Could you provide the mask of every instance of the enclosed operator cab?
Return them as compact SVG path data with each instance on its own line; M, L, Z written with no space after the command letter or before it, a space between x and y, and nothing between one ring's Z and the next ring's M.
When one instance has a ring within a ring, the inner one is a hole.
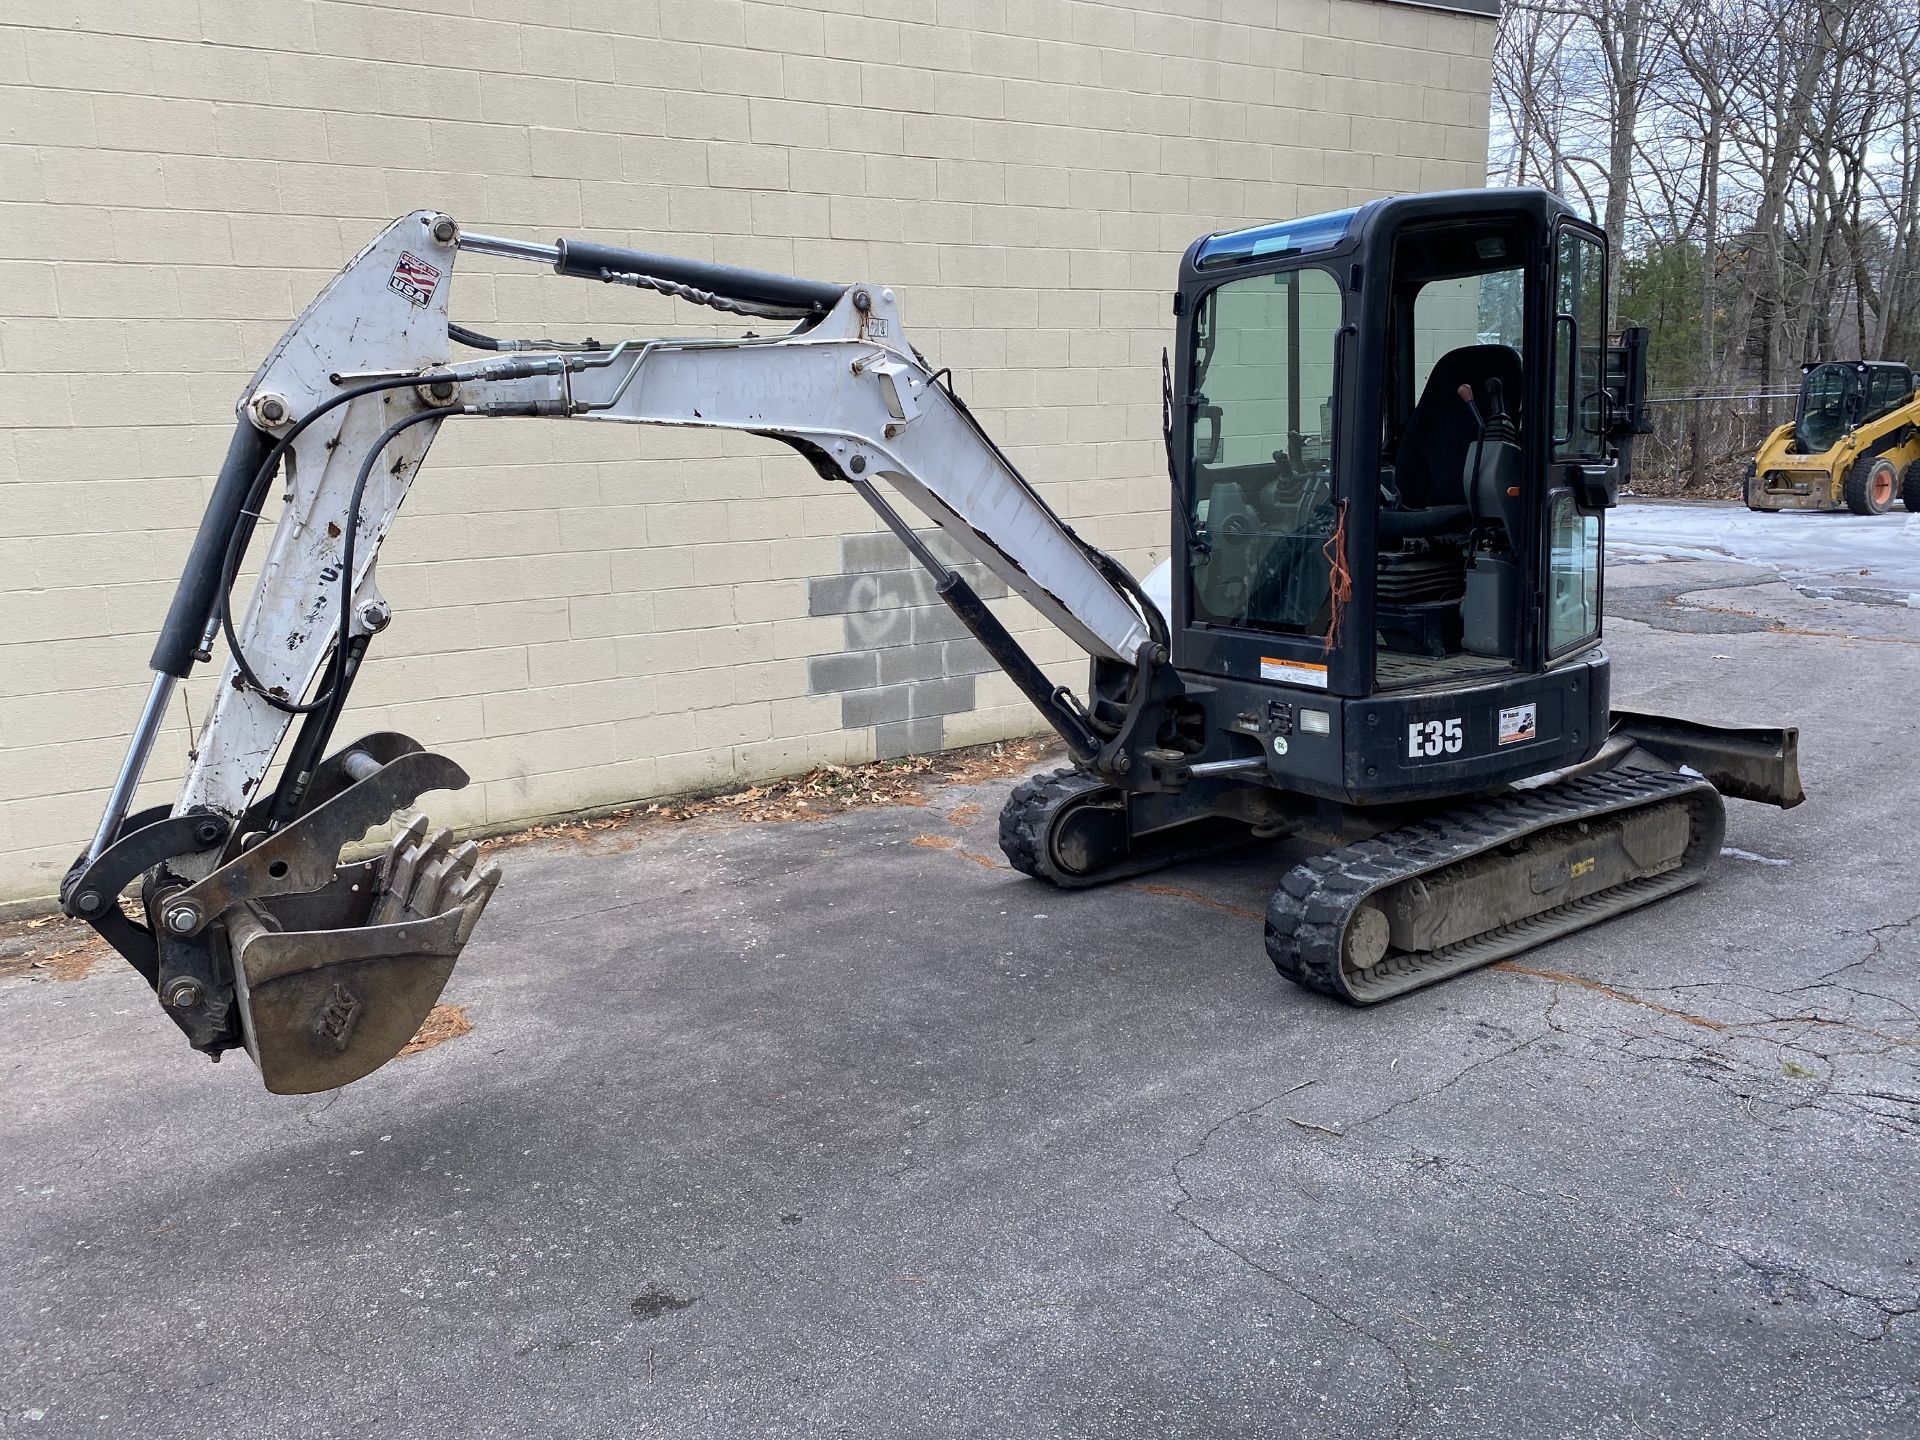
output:
M1182 262L1171 449L1178 492L1170 615L1174 664L1190 688L1245 689L1239 728L1262 742L1275 785L1357 804L1462 793L1585 760L1606 735L1608 670L1600 645L1603 512L1613 504L1638 416L1644 331L1620 349L1609 344L1605 237L1543 190L1501 190L1386 199L1341 212L1201 238Z
M1820 454L1830 450L1855 429L1898 410L1912 398L1915 387L1913 372L1906 365L1888 362L1827 362L1805 366L1794 422L1792 447L1797 453Z

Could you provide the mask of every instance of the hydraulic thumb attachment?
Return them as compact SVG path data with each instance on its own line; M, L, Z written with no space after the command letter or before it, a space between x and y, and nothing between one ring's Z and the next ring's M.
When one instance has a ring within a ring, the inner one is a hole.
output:
M1080 539L1036 493L959 399L906 340L891 289L813 282L574 240L548 245L464 233L452 218L423 210L394 221L317 296L268 356L238 402L239 423L152 657L153 684L96 834L62 884L63 908L94 926L142 975L194 1046L213 1057L244 1046L271 1090L291 1094L338 1086L365 1075L401 1051L436 1001L501 877L475 851L415 818L372 859L342 853L432 791L464 788L464 770L403 735L380 733L334 749L332 736L371 643L393 616L374 576L377 553L440 425L451 417L545 417L728 430L779 440L801 452L824 478L857 491L932 574L939 595L1066 741L1078 763L1124 790L1176 790L1191 778L1172 715L1181 687L1167 659L1165 621L1122 567ZM453 263L462 250L544 265L560 275L632 286L734 314L794 322L784 335L567 342L486 336L449 321ZM881 481L1088 653L1094 663L1088 704L1051 682L954 567L937 559L880 493ZM132 804L177 685L222 639L227 661L174 804L135 812ZM251 601L240 615L229 597L277 485L281 501ZM452 363L453 340L492 355Z
M433 789L459 789L469 782L461 768L401 734L367 735L312 768L302 808L280 828L268 830L274 798L263 799L233 825L208 812L171 816L158 809L131 816L99 856L78 861L61 889L66 911L93 924L153 986L162 1005L196 1047L217 1059L227 1049L245 1046L272 1092L305 1093L343 1085L376 1069L400 1050L428 1016L501 876L497 865L477 866L477 845L454 845L449 830L430 835L425 817L414 817L377 858L342 864L340 851ZM140 925L120 907L119 892L142 876Z

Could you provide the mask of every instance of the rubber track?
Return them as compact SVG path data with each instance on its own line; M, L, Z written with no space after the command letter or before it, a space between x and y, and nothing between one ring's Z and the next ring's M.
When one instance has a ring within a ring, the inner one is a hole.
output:
M1280 972L1303 986L1359 1004L1371 1004L1515 954L1699 882L1717 856L1724 831L1724 805L1708 781L1678 772L1615 770L1467 806L1316 857L1290 870L1269 901L1266 928L1267 952ZM1690 809L1690 837L1680 867L1663 875L1627 882L1426 954L1394 953L1364 973L1345 972L1340 962L1346 930L1362 901L1375 892L1421 874L1438 871L1547 828L1672 800L1683 800Z
M1151 844L1110 867L1088 874L1062 870L1055 862L1048 840L1054 826L1069 805L1103 793L1118 796L1118 788L1074 768L1067 767L1036 775L1015 788L1002 808L999 837L1001 848L1013 869L1063 889L1091 888L1253 843L1250 831L1237 831L1223 838L1218 834L1184 845L1178 843L1180 829L1150 838Z
M1071 886L1073 881L1054 866L1045 841L1053 816L1071 800L1109 788L1074 768L1068 767L1038 774L1017 785L1003 805L1000 817L999 839L1004 855L1015 870L1056 885Z

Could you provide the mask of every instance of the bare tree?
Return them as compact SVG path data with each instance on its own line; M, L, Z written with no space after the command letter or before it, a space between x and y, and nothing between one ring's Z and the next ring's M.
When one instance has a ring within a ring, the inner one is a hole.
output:
M1658 279L1667 372L1653 380L1701 396L1743 386L1774 391L1801 361L1851 354L1920 359L1920 0L1509 0L1495 54L1495 140L1489 169L1501 182L1547 184L1603 225L1613 243L1615 304L1631 296L1625 274ZM1697 473L1711 456L1719 410L1704 398L1691 406L1687 460ZM1673 334L1676 310L1690 306L1690 331ZM1674 300L1675 285L1694 290L1688 306Z

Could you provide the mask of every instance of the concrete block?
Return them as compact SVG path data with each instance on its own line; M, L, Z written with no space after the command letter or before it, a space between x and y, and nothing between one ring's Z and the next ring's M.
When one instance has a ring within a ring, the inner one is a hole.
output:
M875 689L843 693L841 722L842 728L853 729L885 723L905 721L909 714L909 687L899 685Z
M979 641L970 637L944 642L939 646L942 672L947 676L973 675L997 669L995 664Z
M969 632L956 615L944 605L926 607L912 612L912 643L917 644L933 641L944 641L968 638Z
M875 687L879 681L878 658L874 651L810 657L809 662L809 688L814 693L838 692Z
M841 541L842 567L849 572L863 572L904 569L912 563L904 545L891 532L877 532L844 536Z
M909 713L916 718L961 712L973 708L975 696L973 675L965 675L913 683L909 687Z
M887 647L878 652L881 684L892 684L939 678L946 674L958 673L945 668L944 644L909 645ZM944 642L949 645L963 642Z
M875 734L875 754L878 759L898 758L906 755L936 753L944 748L944 726L938 715L877 726Z

